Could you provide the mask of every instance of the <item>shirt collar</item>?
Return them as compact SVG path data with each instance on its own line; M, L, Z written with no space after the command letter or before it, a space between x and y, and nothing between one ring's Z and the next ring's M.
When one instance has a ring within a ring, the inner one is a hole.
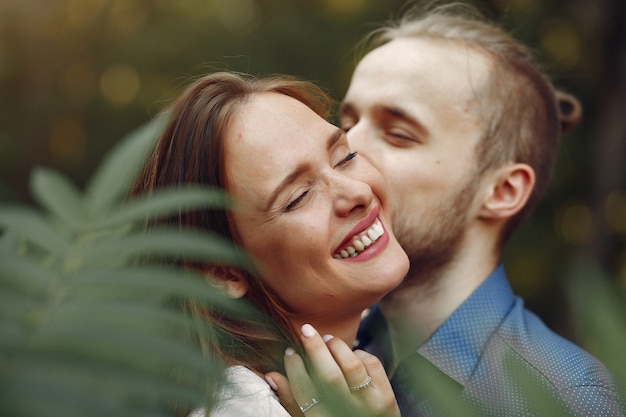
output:
M417 351L443 372L460 384L465 385L478 363L482 350L489 338L499 326L514 304L515 298L501 263L474 292L431 336Z

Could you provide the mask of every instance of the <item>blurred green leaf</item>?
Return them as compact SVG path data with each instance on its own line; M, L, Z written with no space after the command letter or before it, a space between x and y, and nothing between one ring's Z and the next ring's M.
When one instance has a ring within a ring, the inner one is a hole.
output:
M105 218L110 209L127 194L131 185L140 172L146 160L153 148L167 120L166 116L161 115L123 139L106 157L94 174L87 187L86 209L90 216L96 218Z
M39 204L45 209L62 220L68 225L76 227L80 227L84 221L84 212L80 194L76 188L65 178L57 172L49 169L41 168L37 168L33 173L31 177L31 188L33 195Z
M208 323L193 316L182 307L192 300L236 314L254 314L253 310L225 297L201 274L162 264L176 259L215 260L245 264L240 251L220 238L188 230L158 229L144 231L145 219L202 207L222 208L228 200L220 191L196 188L169 190L124 202L124 198L161 128L157 120L125 140L107 159L87 189L87 211L83 212L81 196L75 188L52 170L40 169L32 176L31 187L44 212L24 207L0 206L0 414L18 417L46 416L171 416L173 407L193 408L211 403L211 388L221 381L223 364L216 357L206 356L199 346L199 335L214 335Z
M567 290L572 302L574 322L578 334L583 346L602 361L613 374L626 394L626 363L623 358L626 346L626 294L624 290L610 281L594 262L583 256L578 258L572 262L570 278L567 282Z
M40 306L43 300L37 297L27 296L22 293L10 290L0 287L0 318L0 333L2 336L0 339L0 349L5 354L8 352L4 349L9 349L17 341L21 342L23 337L31 328L33 319L32 312Z
M0 227L7 229L20 238L52 254L59 254L68 251L70 243L59 229L51 224L49 220L37 212L27 207L9 207L0 207Z
M539 416L562 417L571 416L573 411L566 407L560 403L558 394L552 391L552 387L546 387L537 383L537 377L532 374L537 371L528 365L527 361L512 354L505 358L505 365L510 371L506 374L510 376L510 382L515 387L515 391L520 393L520 397L532 399L529 403L532 408L528 415Z
M429 406L436 410L435 415L455 417L481 417L484 415L476 404L460 395L461 386L455 381L435 367L432 363L425 359L403 362L401 371L408 377L402 379L402 385L405 392L410 392L417 397L429 402Z
M0 275L2 282L2 288L6 289L13 289L22 293L31 295L35 295L43 293L57 277L56 274L48 269L41 267L39 264L20 257L3 257L0 266Z
M251 308L247 308L247 304L237 303L212 286L208 285L207 278L199 274L162 267L127 268L119 270L95 270L81 272L80 279L75 280L67 296L72 298L75 291L82 299L91 300L95 302L99 300L121 300L132 299L144 302L157 301L163 302L175 298L201 301L230 311L234 314L252 314ZM120 294L119 288L124 288L124 293Z
M21 357L18 376L9 387L12 400L8 405L13 407L11 416L31 416L35 415L60 416L72 415L83 416L172 416L166 405L169 398L183 398L189 403L203 403L204 393L198 387L204 387L200 380L192 381L198 385L190 389L188 384L182 385L172 384L172 380L165 370L148 372L123 364L101 361L74 356L59 356L40 355ZM48 407L44 410L41 409L40 401ZM202 376L206 377L211 375L203 372Z
M83 264L92 267L100 268L121 265L132 258L140 255L159 256L174 259L183 259L192 261L215 262L234 265L242 267L246 266L244 254L232 244L220 236L208 234L203 234L188 230L184 234L179 230L155 228L151 230L132 234L104 242L95 242L83 249L84 260Z
M148 195L139 196L134 198L122 205L114 208L108 216L99 223L94 224L93 227L103 228L104 227L113 227L126 224L130 222L133 223L144 221L149 218L158 218L162 216L174 214L180 211L184 211L202 208L207 208L226 207L228 200L227 196L223 191L215 189L208 189L205 187L190 187L183 188L160 190Z

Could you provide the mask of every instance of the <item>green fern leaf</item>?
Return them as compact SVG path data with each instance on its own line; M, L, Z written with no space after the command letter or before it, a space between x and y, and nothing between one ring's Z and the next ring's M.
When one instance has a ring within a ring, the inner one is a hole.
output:
M40 213L27 207L0 207L0 324L0 414L21 417L43 415L51 417L86 416L171 416L173 407L194 408L211 403L211 393L222 381L223 364L215 358L206 357L197 343L199 335L213 335L214 331L207 323L189 315L182 306L191 301L217 307L230 314L262 320L249 305L226 298L204 276L172 266L141 264L140 259L171 261L175 260L216 261L245 267L250 262L241 251L220 237L191 231L160 228L144 231L143 226L146 219L174 214L181 210L224 207L228 200L224 193L203 189L167 190L128 201L123 201L165 121L161 118L131 135L108 156L89 184L84 197L60 175L42 168L33 174L31 184L34 196L46 212Z
M65 222L66 225L72 228L76 228L81 227L84 221L84 214L81 196L77 189L65 178L55 171L49 169L39 168L33 172L31 177L30 188L34 197L39 204L49 212Z
M244 303L238 303L223 294L214 287L208 284L207 279L200 274L164 267L155 267L127 268L112 271L106 270L82 271L79 279L75 280L70 291L80 294L81 299L87 299L96 302L103 300L132 300L143 303L156 302L168 302L171 298L201 301L239 315L251 315L253 311L249 305ZM124 288L124 293L120 294L119 288Z
M228 241L216 235L196 233L190 230L184 231L168 229L154 229L149 231L131 234L105 242L98 241L84 248L83 252L84 260L83 265L100 268L119 266L129 261L134 257L147 255L206 262L216 262L244 267L247 265L245 255Z
M70 243L64 234L46 218L37 212L29 208L23 207L5 207L0 209L0 227L9 231L22 240L32 244L52 254L58 254L69 251Z
M180 188L157 191L149 195L136 197L128 202L115 208L99 223L94 224L93 227L101 228L110 227L115 227L130 223L138 223L150 218L157 218L179 212L184 211L202 208L211 208L226 207L228 202L228 196L223 192L216 189L208 189L205 187L190 187L186 188Z
M150 123L133 132L121 141L106 157L93 176L87 187L86 204L86 210L91 218L99 219L105 218L110 209L126 195L132 183L138 175L145 162L166 122L166 117L162 116L155 119Z

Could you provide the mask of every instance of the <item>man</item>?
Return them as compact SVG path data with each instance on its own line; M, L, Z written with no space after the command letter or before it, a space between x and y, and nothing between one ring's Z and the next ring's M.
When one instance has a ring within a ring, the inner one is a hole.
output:
M550 399L561 412L587 416L621 415L618 392L604 366L584 351L552 332L513 295L500 260L505 242L542 197L548 185L561 134L568 130L581 115L575 98L556 92L524 47L495 26L470 17L462 17L450 8L440 9L420 17L405 16L399 23L377 32L373 47L358 64L340 111L341 124L347 131L351 146L380 169L386 180L395 233L411 259L411 268L403 284L383 299L360 335L363 347L382 357L394 385L403 417L418 415L446 415L442 404L412 377L440 375L478 415L536 415L542 412L535 396L531 399L524 385Z

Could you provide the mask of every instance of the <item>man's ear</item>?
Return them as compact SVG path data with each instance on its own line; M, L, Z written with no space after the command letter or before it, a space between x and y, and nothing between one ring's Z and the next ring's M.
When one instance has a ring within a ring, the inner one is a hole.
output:
M521 163L514 163L495 170L491 173L488 194L481 207L480 213L480 217L494 220L511 218L523 208L531 195L535 182L535 176L534 171L529 165Z
M212 265L204 268L203 271L206 277L213 282L231 298L235 299L243 297L247 292L249 288L249 283L244 273L240 270L234 267L222 265Z

